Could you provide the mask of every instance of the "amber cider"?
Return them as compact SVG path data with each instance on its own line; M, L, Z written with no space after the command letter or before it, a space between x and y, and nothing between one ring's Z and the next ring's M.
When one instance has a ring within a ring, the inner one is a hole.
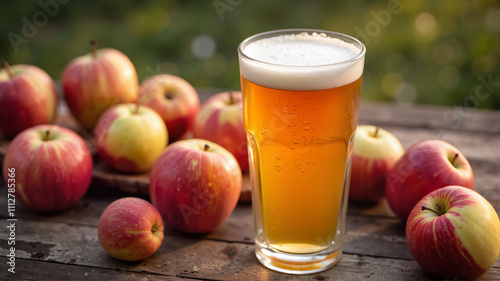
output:
M244 55L240 55L241 84L244 102L244 119L249 141L256 233L256 237L276 250L296 254L314 253L329 248L343 229L345 210L340 207L345 203L345 187L353 137L357 125L363 66L364 60L356 59L361 50L352 44L317 33L305 33L266 38L240 46Z

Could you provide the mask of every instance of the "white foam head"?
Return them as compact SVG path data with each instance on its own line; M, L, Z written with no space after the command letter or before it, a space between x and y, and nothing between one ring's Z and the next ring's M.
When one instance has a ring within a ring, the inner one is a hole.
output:
M240 71L243 77L254 83L265 87L286 90L317 90L333 88L348 84L356 80L362 75L364 63L364 48L360 42L360 47L337 38L330 37L324 33L311 33L304 32L297 34L288 34L254 40L248 39L240 44Z

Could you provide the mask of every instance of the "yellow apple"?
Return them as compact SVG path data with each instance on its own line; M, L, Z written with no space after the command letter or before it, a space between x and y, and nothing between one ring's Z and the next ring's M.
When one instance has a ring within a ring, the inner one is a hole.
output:
M129 103L116 105L105 111L98 121L94 133L98 153L101 159L109 166L121 172L143 172L149 170L163 151L168 142L168 134L167 129L161 117L153 110L147 107L136 104Z

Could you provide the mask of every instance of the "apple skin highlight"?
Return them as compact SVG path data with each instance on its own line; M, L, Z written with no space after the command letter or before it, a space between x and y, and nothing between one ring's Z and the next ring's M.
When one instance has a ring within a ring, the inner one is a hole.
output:
M14 168L16 175L16 189L15 194L17 199L30 209L43 212L51 212L63 210L72 206L82 198L89 188L92 177L93 161L86 144L82 138L71 130L55 125L39 125L25 130L16 136L12 141L6 153L3 164L3 170L4 178L7 179L8 168Z
M351 172L349 194L350 199L361 202L377 202L385 196L385 192L386 174L392 169L394 165L405 152L399 140L392 134L384 129L369 125L360 125L357 129L353 147L353 151Z
M200 139L191 139L178 141L168 146L155 164L151 172L149 188L149 192L152 202L158 209L166 223L177 230L190 233L208 233L224 222L230 215L236 206L241 192L242 173L239 166L233 155L221 146L209 141Z
M387 173L387 181L385 187L385 194L391 208L394 212L402 221L406 221L411 211L417 202L430 192L448 185L458 185L473 189L474 183L473 171L469 163L463 154L454 146L446 142L439 140L427 140L418 143L409 148L393 167L391 171ZM450 162L457 153L458 155L453 164Z
M161 245L164 237L164 226L161 216L155 207L150 203L143 199L131 197L126 197L117 200L112 203L105 209L100 218L98 225L98 238L103 248L112 256L118 259L128 261L135 261L142 260L154 254Z
M416 260L425 270L437 276L451 280L456 279L475 279L486 273L495 263L500 253L500 222L497 214L489 202L476 192L467 188L459 186L447 186L430 193L417 203L409 216L406 227L406 237L409 249ZM423 210L422 205L436 210L436 203L440 205L439 215L429 210Z

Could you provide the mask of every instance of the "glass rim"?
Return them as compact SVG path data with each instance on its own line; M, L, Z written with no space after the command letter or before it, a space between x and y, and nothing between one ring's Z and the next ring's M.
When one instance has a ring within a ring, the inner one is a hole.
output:
M292 28L290 29L281 29L268 31L255 34L243 40L238 46L237 50L240 57L246 60L257 63L266 65L283 67L290 68L311 68L326 67L344 64L358 61L364 56L366 52L366 48L364 44L358 39L352 36L343 33L325 30L318 29L298 28ZM359 53L355 56L346 60L338 62L327 64L303 66L290 65L286 65L274 63L266 62L253 58L244 53L243 49L250 43L257 41L261 39L274 37L279 35L292 34L298 34L304 32L309 34L316 33L321 33L325 34L330 38L334 38L339 39L347 43L353 44L357 44L360 49ZM345 41L344 39L350 40L352 42Z

